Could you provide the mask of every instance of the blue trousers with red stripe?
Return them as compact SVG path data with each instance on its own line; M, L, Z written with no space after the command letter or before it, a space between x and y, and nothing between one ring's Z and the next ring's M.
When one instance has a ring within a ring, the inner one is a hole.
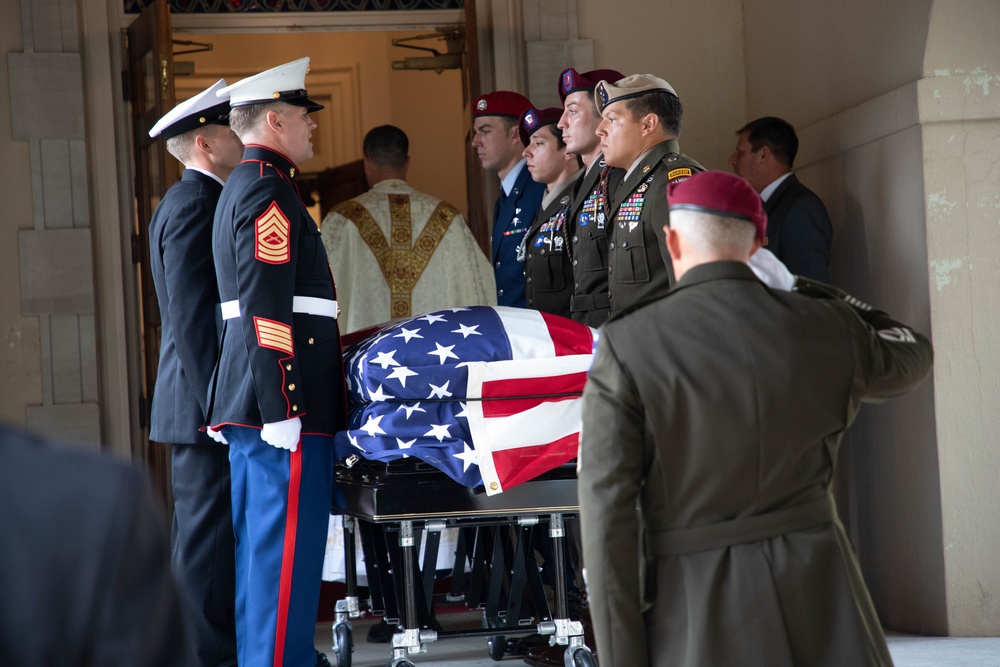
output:
M230 445L233 523L236 540L236 603L235 612L238 659L240 667L314 667L316 660L314 638L332 494L334 458L332 437L319 435L303 435L296 452L279 449L261 440L259 428L228 426L222 430Z

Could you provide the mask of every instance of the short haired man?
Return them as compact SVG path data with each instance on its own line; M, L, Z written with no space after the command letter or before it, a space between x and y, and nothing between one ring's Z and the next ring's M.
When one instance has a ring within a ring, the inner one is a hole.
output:
M606 231L612 198L625 173L625 169L616 169L604 163L596 130L602 119L594 101L594 89L601 80L617 81L624 76L615 70L601 69L580 73L571 67L560 73L559 92L564 107L557 126L562 132L568 153L576 155L583 161L585 169L567 216L568 224L567 231L572 256L573 288L570 305L570 316L575 320L597 328L607 319L610 307L608 292L608 243Z
M213 246L223 319L220 351L209 398L208 425L221 431L230 444L234 530L236 537L237 595L236 618L238 655L240 667L317 664L313 642L333 484L333 435L346 427L346 401L334 286L319 230L299 196L295 183L300 164L313 156L311 134L316 125L308 113L323 108L308 98L304 81L310 59L302 58L239 81L219 92L230 94L230 124L246 146L242 163L234 170L223 189L214 223Z
M235 600L235 562L228 449L201 431L206 419L208 385L217 359L217 312L218 296L212 252L212 223L225 180L242 159L243 145L229 127L229 97L216 95L227 83L222 80L170 110L149 130L149 136L165 138L167 151L185 166L180 180L173 184L154 211L149 227L150 268L157 296L161 325L160 354L151 412L150 440L170 444L173 509L171 561L179 583L194 606L192 624L198 663L205 666L236 665Z
M795 274L827 282L832 240L832 225L825 207L819 197L799 181L791 169L799 146L794 128L787 121L774 117L763 117L750 122L738 130L736 147L729 161L735 173L747 179L764 201L764 209L768 217L767 248Z
M497 293L497 303L502 306L526 307L524 266L525 256L524 235L540 207L545 186L532 180L521 155L523 148L519 135L518 122L521 116L532 104L525 96L509 91L495 91L481 96L473 104L473 133L472 146L476 150L484 169L497 172L501 187L494 209L492 235L492 257Z
M363 142L365 175L371 190L334 207L324 220L321 229L323 240L337 283L338 302L341 306L340 326L347 333L400 318L441 309L473 305L496 305L496 296L493 272L461 213L451 204L416 190L406 182L409 166L408 137L399 127L384 125L369 130Z
M578 476L585 559L599 656L610 665L807 665L821 667L892 665L882 630L830 494L840 439L865 400L877 401L913 391L932 368L930 341L904 325L827 285L772 273L793 292L768 288L746 264L763 242L767 222L756 192L739 176L711 170L667 189L671 218L665 236L678 282L667 296L642 303L606 322L585 390Z
M661 195L667 183L685 179L704 169L700 164L680 152L679 139L683 108L673 88L664 80L649 74L634 74L616 82L600 81L595 90L596 105L603 118L597 129L604 158L608 165L625 170L625 175L612 200L608 229L610 316L620 312L643 299L664 295L674 282L674 277L662 230L669 220L669 212Z
M578 158L567 158L567 147L562 138L562 132L556 126L563 110L557 108L537 109L530 107L521 117L519 127L527 168L533 180L546 186L540 209L525 236L525 284L527 303L529 308L566 317L570 317L570 298L572 294L573 277L567 231L567 215L582 171Z

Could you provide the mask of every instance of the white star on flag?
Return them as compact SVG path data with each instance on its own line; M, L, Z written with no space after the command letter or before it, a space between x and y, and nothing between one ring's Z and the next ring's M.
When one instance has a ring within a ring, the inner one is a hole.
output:
M440 443L446 437L450 437L449 426L450 425L444 424L445 425L431 424L431 430L424 434L424 437L436 437Z
M446 359L449 358L459 359L460 358L452 351L456 345L446 346L448 347L443 346L439 343L435 343L437 349L427 353L430 355L435 355L439 357L439 363L444 364Z
M471 309L467 307L456 307L458 308L454 308L448 309L453 313L463 312L467 312L471 311Z
M438 315L434 313L430 313L426 315L419 318L428 322L428 324L432 324L438 321L447 322L447 320L442 316Z
M369 420L359 429L368 433L368 435L373 437L376 435L385 435L385 431L378 425L384 416L383 414L376 417L369 416Z
M393 398L392 396L384 393L383 390L383 385L379 384L378 388L373 392L370 393L370 398L372 402L387 401L385 400Z
M462 453L453 454L454 457L463 461L463 472L466 472L471 465L478 465L478 458L475 451L469 447L467 443L463 442L463 446L464 448Z
M400 337L404 338L404 342L407 343L413 338L424 338L418 333L421 329L408 329L404 327L400 331L400 333L394 335L393 337Z
M351 445L358 449L365 452L364 448L359 445L356 436L350 435L349 438Z
M447 391L450 383L450 379L441 386L434 385L433 383L428 383L432 390L428 399L440 398L442 399L453 396L452 392Z
M419 407L420 403L418 402L411 406L405 404L398 407L396 411L402 410L406 410L406 418L409 419L412 415L413 412L426 412L426 410Z
M406 378L412 376L416 376L417 373L404 366L396 367L391 374L387 376L387 379L396 379L400 381L401 385L405 388L406 384Z
M468 326L464 324L460 324L458 329L452 331L452 333L457 333L462 334L464 340L470 335L482 335L482 333L477 330L479 325Z
M399 366L400 364L393 358L397 350L394 350L388 353L384 352L379 352L376 358L369 363L380 365L383 369L387 369L390 366Z
M455 418L461 418L468 419L469 416L467 410L467 402L459 402L461 407L461 411L455 414Z
M396 438L397 443L398 447L402 450L408 449L418 440L415 438L408 441L404 441L400 438ZM404 454L402 458L409 458L409 455Z

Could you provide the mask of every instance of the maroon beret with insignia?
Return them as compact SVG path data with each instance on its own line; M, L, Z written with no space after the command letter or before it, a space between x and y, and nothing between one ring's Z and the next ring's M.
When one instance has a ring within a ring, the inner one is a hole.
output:
M516 92L500 90L482 95L473 103L473 118L485 116L504 116L518 120L531 105L531 101L526 97Z
M625 77L618 71L607 69L599 69L586 72L582 74L578 72L573 68L569 68L561 72L559 90L560 99L564 102L566 97L573 92L582 91L593 92L599 82L603 80L615 82Z
M670 210L683 209L700 211L722 216L746 220L755 226L757 239L763 243L766 239L767 217L763 209L760 196L744 178L731 173L715 170L708 170L693 175L689 178L675 180L668 183L666 189L666 197Z
M562 109L553 107L539 110L533 107L529 107L520 117L519 128L520 137L523 145L527 146L530 138L532 134L545 125L556 125L562 114Z

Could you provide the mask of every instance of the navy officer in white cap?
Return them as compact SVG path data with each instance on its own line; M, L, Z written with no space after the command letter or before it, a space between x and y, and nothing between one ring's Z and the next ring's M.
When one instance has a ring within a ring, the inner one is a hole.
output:
M170 444L172 473L173 513L171 564L178 583L193 605L192 625L198 666L209 667L236 665L235 602L235 565L228 448L215 442L200 429L205 422L207 391L217 356L216 312L218 299L211 245L213 217L225 180L241 160L243 145L229 127L229 98L216 95L227 83L222 80L173 108L149 129L150 137L164 137L167 151L185 166L181 178L166 193L154 212L149 228L150 266L160 311L161 335L159 363L152 405L150 440Z
M225 184L215 217L213 247L223 320L219 357L210 391L208 425L222 433L230 445L234 529L236 534L237 640L240 667L268 666L311 667L318 661L313 642L332 491L334 457L332 435L346 427L346 402L334 284L320 233L298 193L295 180L301 164L313 156L311 136L316 124L308 114L323 107L308 98L304 83L310 59L303 58L249 77L219 91L230 96L230 124L246 146L242 161Z
M612 197L606 232L608 243L608 295L611 316L646 298L663 295L675 283L671 260L666 249L663 229L670 219L664 198L654 193L662 193L669 182L680 182L705 169L700 164L682 153L678 144L683 108L675 91L664 79L648 74L634 74L612 82L603 79L596 86L594 100L602 119L596 130L605 162L610 166L625 171L625 176Z

